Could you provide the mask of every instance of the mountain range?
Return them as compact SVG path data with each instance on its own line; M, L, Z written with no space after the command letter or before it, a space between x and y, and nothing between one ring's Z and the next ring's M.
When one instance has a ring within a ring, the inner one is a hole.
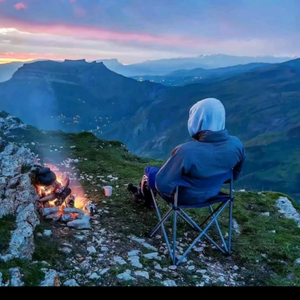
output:
M221 54L217 54L215 55L200 55L196 57L179 58L155 60L146 61L144 62L126 65L121 63L116 59L104 59L96 61L98 62L103 62L107 68L119 74L130 77L137 76L141 76L146 77L150 75L161 76L181 69L190 70L197 68L211 69L214 68L220 68L242 64L259 63L278 63L290 60L290 57L271 57L265 56L257 57L237 56L233 56ZM15 71L25 63L21 62L11 62L13 63L0 64L0 82L10 79ZM42 61L44 60L35 60L30 62Z
M238 66L218 73L217 79L213 76L201 82L182 86L166 86L148 81L140 82L134 79L125 77L110 70L102 63L88 63L84 60L73 61L67 60L63 62L43 61L24 65L15 72L11 79L0 84L0 110L5 110L21 119L25 122L44 130L57 129L69 132L89 131L108 140L119 140L127 145L131 152L143 156L166 159L175 146L190 139L186 127L189 108L197 101L207 97L219 98L224 104L227 114L226 126L230 134L238 136L245 143L247 159L243 175L237 184L238 188L261 190L278 190L300 198L300 116L299 98L300 94L300 58L286 62L262 65L257 68L242 67Z

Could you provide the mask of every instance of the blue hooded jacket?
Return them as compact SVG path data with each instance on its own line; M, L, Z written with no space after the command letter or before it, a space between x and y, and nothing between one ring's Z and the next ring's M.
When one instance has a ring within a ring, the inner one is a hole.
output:
M219 100L212 98L208 98L197 102L197 103L191 107L189 115L188 126L188 131L194 140L178 146L172 151L172 155L160 169L156 175L155 180L156 187L159 192L164 195L172 195L177 185L185 182L188 187L181 187L179 190L179 197L180 203L191 204L198 203L200 199L204 201L218 194L222 185L201 185L201 189L199 189L199 182L215 176L227 173L233 169L233 176L235 181L239 177L245 158L245 151L242 143L236 136L230 136L225 128L225 109L223 105Z

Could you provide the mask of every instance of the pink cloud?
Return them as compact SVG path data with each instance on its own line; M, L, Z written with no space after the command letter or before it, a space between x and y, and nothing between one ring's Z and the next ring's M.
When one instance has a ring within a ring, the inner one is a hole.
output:
M80 39L86 39L102 41L107 41L129 43L154 44L173 46L180 46L184 45L188 47L193 47L199 45L199 43L208 43L208 41L204 39L198 38L197 39L179 36L161 36L138 32L128 32L108 30L90 26L91 27L66 24L45 24L22 21L15 19L1 18L1 27L15 28L21 31L25 32L56 35L74 37Z
M24 5L26 4L19 2L21 3L18 3L14 5L15 9L19 10L24 9L24 10L27 9L27 5Z

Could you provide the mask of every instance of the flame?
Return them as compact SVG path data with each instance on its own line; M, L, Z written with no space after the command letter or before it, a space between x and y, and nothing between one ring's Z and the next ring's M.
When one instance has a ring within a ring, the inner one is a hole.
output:
M72 191L70 195L66 198L63 204L59 206L60 212L64 214L64 207L66 207L69 197L74 196L75 198L74 207L83 210L85 213L90 215L90 212L86 209L86 205L89 200L84 196L85 194L83 189L81 185L77 183L76 185L71 185L70 187ZM56 181L62 186L64 186L66 182L67 176L67 175L61 172L58 168L51 164L44 164L44 166L49 168L54 172L55 172L56 177ZM43 197L49 195L54 192L55 188L55 186L48 186L48 187L37 185L37 191L40 197ZM53 201L49 201L48 203L50 207L52 207L56 206L54 202L58 199L54 199ZM77 215L72 213L71 215L74 220L76 216Z

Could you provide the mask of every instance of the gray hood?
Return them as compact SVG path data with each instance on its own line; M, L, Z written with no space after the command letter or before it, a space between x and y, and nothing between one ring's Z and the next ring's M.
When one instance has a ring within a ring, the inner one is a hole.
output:
M189 135L193 136L200 131L206 130L215 131L220 131L225 129L225 109L222 103L218 99L212 98L206 98L196 103L191 107L189 112L188 127Z

